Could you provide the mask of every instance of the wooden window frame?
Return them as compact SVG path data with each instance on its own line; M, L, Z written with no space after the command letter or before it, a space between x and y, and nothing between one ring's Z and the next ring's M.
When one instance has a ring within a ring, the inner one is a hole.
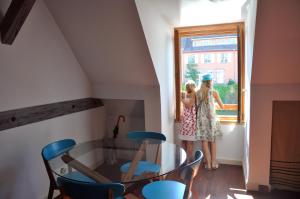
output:
M219 117L222 124L223 123L244 123L244 103L245 99L244 95L245 87L245 71L244 40L244 22L237 22L235 23L231 23L201 26L181 27L174 29L174 40L175 44L174 48L175 52L175 78L176 100L176 114L175 121L180 123L181 107L181 102L180 98L181 88L181 66L180 45L180 41L181 37L190 36L200 36L216 34L238 34L238 89L238 102L237 107L233 105L225 105L225 110L238 110L238 117Z

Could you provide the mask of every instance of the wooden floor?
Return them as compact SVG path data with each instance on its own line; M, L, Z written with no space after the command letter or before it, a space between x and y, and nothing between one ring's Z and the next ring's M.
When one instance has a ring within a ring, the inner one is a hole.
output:
M244 178L243 171L241 166L225 165L220 165L220 169L209 171L202 167L200 168L197 176L195 177L192 189L192 193L193 199L300 199L300 193L291 192L274 190L270 193L246 192L244 182ZM97 168L103 172L107 171L111 169L111 165L109 166L105 165ZM133 193L140 198L143 198L141 192L143 185ZM116 173L112 176L109 177L112 179L119 179L120 173ZM114 166L119 168L123 162L119 162L119 164Z
M219 169L215 170L209 171L203 168L200 169L198 174L195 178L192 190L193 194L193 199L300 199L300 193L284 191L275 190L270 193L246 192L244 182L243 172L241 166L225 165L221 165Z

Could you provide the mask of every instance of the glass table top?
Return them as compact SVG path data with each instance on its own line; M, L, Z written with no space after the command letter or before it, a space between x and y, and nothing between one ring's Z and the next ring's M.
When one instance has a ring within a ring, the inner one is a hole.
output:
M71 172L75 172L77 171L94 180L94 181L102 183L117 182L125 184L153 178L165 175L175 171L186 162L186 152L179 146L169 142L150 139L146 139L142 140L138 139L118 138L117 139L107 138L108 139L95 140L81 143L65 151L62 151L60 155L49 161L50 167L56 177L62 177L69 178ZM144 171L139 175L134 175L140 169L139 167L141 162L145 162L156 165L158 172ZM125 173L121 171L121 167L130 162L129 168Z

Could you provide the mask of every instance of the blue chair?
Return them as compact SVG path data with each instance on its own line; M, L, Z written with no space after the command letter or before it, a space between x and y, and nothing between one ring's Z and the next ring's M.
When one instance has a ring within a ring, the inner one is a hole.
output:
M130 132L127 134L127 138L132 139L154 139L164 141L166 141L166 138L164 134L156 132L142 131L133 131L135 132Z
M50 180L50 183L48 195L48 199L52 199L54 191L54 190L58 190L59 188L54 177L49 164L48 161L66 152L72 148L76 145L76 142L72 139L63 139L65 140L60 140L49 144L47 145L43 148L41 153L46 169L48 175ZM65 175L65 176L69 178L76 179L81 181L90 182L95 182L95 181L84 175L79 172L71 172Z
M154 139L162 141L166 141L166 137L162 133L154 132L140 131L136 131L134 132L130 132L127 134L127 138L132 139L142 139L140 140L147 139ZM136 169L134 173L134 176L139 176L145 172L147 172L158 173L160 170L160 166L152 162L146 161L139 161ZM131 165L131 162L128 162L123 165L122 165L120 169L123 174L128 172Z
M63 177L58 177L57 182L58 184L61 188L63 195L63 196L67 196L72 198L73 199L98 199L102 198L109 199L123 199L122 195L124 194L125 188L123 184L117 183L104 184L96 183L85 183L67 179Z
M142 192L143 196L147 199L188 199L190 196L190 192L194 176L196 176L197 173L200 165L203 158L203 153L200 151L196 151L194 161L188 164L183 167L180 173L180 177L183 182L184 183L169 180L157 181L150 183L143 187Z

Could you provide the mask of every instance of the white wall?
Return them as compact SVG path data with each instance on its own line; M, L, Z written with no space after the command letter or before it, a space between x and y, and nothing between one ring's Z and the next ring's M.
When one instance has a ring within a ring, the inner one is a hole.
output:
M165 19L156 8L150 1L135 0L139 15L141 21L148 46L157 77L159 82L160 88L161 121L161 130L166 136L168 141L174 141L174 117L175 113L174 109L175 105L175 90L174 71L173 28Z
M158 81L153 66L134 0L89 0L88 2L85 0L45 0L45 1L55 20L65 36L77 59L86 72L91 82L93 96L105 99L140 99L145 101L145 120L146 130L157 131L161 131L160 100Z
M243 162L243 166L245 182L245 183L247 187L248 182L249 172L249 151L250 127L250 96L252 68L253 52L254 44L255 30L256 18L257 4L257 0L247 0L242 9L242 13L245 25L245 118L246 124L244 138Z
M118 85L108 84L93 84L92 88L93 92L93 96L98 98L105 99L115 99L140 100L144 100L145 120L145 131L152 131L161 132L161 122L160 95L160 91L158 86L147 86L129 85L121 84L123 85L116 84Z
M229 124L227 125L221 125L221 129L223 133L223 136L217 139L216 144L217 142L217 159L219 163L228 164L238 165L242 165L243 157L243 148L244 142L243 142L245 130L245 127L242 125ZM179 140L177 135L178 135L180 128L181 123L176 123L175 126L175 130L176 144L180 144L181 141ZM195 143L194 141L194 150L200 149L201 151L201 145L200 141L196 141Z
M272 102L278 100L292 100L300 100L300 84L271 84L267 85L259 84L252 84L251 95L251 125L250 139L249 168L249 178L247 188L251 190L257 190L259 185L269 185L270 164L271 154L271 145L272 123Z
M257 11L255 37L253 60L253 66L251 82L251 114L250 118L251 124L249 138L249 173L247 189L258 189L258 185L269 185L270 165L272 112L272 100L300 100L300 80L299 76L300 72L300 61L299 57L300 47L298 44L300 43L300 24L298 19L300 18L300 2L297 0L290 0L282 2L281 0L266 0L257 2ZM272 32L270 35L270 30L275 30Z
M121 119L119 123L119 128L118 137L126 137L127 133L131 131L145 131L145 120L144 101L142 100L131 100L109 99L105 99L101 101L103 101L104 107L106 114L106 137L113 137L113 131L116 125L119 116L122 115L125 117L125 122Z
M34 6L12 46L0 44L0 111L4 111L18 108L89 97L91 96L91 89L90 84L84 73L69 47L47 8L42 0L38 0ZM8 199L13 198L19 199L20 198L40 199L46 196L48 191L49 181L42 160L40 153L43 146L52 141L64 138L73 138L78 142L99 138L104 129L104 125L105 117L103 107L76 113L44 121L2 131L0 133L0 198ZM7 8L1 8L2 11Z
M104 125L105 117L103 108L99 108L89 111L85 111L52 119L24 126L2 131L0 133L0 176L0 199L18 199L22 198L27 199L36 199L45 198L48 192L49 180L41 156L41 150L43 146L53 141L65 138L70 138L75 139L78 143L99 138L102 136L101 133L104 129Z

